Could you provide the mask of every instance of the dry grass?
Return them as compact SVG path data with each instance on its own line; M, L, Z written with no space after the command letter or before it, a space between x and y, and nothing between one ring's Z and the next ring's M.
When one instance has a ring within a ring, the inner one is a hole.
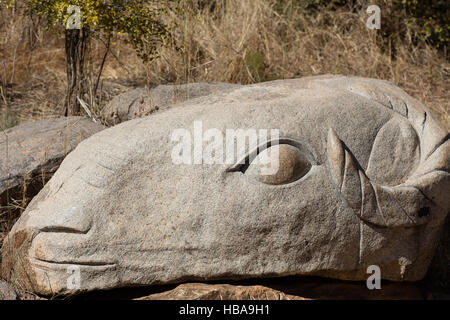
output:
M187 15L176 35L177 42L185 46L185 54L181 55L169 48L163 49L161 53L162 58L154 65L151 74L152 82L165 81L170 74L172 79L180 82L213 81L235 82L245 84L255 82L258 76L262 81L277 79L300 77L328 73L363 76L388 80L398 85L439 113L444 122L449 125L449 113L450 65L446 59L431 47L424 44L413 45L411 40L398 38L382 39L375 30L368 30L365 25L367 16L364 12L353 13L344 8L337 11L325 11L312 15L305 14L301 7L287 7L285 14L277 13L269 1L257 0L226 0L227 5L217 10L222 10L218 19L206 9L199 16ZM263 57L264 65L259 68L259 75L255 75L248 60L256 52ZM381 46L382 41L390 44Z
M161 48L161 58L153 63L146 74L146 69L130 47L120 37L115 39L104 72L103 103L115 94L127 89L120 85L130 86L173 82L220 81L246 84L261 81L331 73L378 78L388 80L396 84L437 112L444 123L449 127L450 67L448 59L432 47L422 43L415 44L407 37L402 39L398 37L382 38L380 31L366 29L365 23L368 15L364 12L351 12L346 7L336 11L326 10L308 14L299 6L287 6L283 12L277 11L272 0L222 0L213 8L207 6L199 11L190 10L188 6L182 19L173 12L166 19L170 23L178 20L178 27L173 30L176 44L184 49L180 52L173 47ZM64 43L62 37L51 31L46 31L38 21L20 17L19 12L4 10L0 14L0 18L3 23L0 27L0 73L9 107L21 122L60 115L64 99L65 77ZM98 68L105 46L99 41L93 41L94 70ZM6 104L2 101L1 109Z

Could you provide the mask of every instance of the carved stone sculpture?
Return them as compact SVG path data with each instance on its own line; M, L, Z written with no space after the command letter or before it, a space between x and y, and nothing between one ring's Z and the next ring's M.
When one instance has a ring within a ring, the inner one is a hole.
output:
M218 93L186 102L146 118L131 120L96 134L81 143L64 161L54 176L34 199L8 236L3 248L2 275L7 278L14 278L24 287L41 294L71 294L84 291L138 285L299 275L313 275L346 280L366 280L368 265L379 265L382 279L398 281L415 281L423 277L433 256L450 204L450 148L449 135L429 109L397 87L384 81L340 76L320 76L308 78L276 81L240 87L230 92ZM242 164L192 164L174 163L172 133L177 128L192 129L196 121L201 122L204 130L213 129L225 136L227 129L279 129L279 140L267 143L267 150L277 148L280 154L279 173L269 176L260 176L260 169L251 162L262 154L238 154L247 161ZM80 287L67 286L68 269L75 266L80 272Z

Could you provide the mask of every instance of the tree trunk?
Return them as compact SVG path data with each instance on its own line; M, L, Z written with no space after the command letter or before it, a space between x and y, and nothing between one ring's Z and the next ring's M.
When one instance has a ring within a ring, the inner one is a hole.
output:
M84 27L81 29L66 29L65 38L66 63L67 67L67 88L65 104L65 116L79 115L80 111L80 105L77 99L77 96L81 98L87 91L87 79L84 66L85 66L85 62L90 45L90 31L88 27Z

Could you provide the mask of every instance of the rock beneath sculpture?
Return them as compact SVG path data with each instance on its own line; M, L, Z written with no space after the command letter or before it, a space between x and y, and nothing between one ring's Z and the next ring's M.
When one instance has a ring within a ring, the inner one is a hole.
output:
M0 207L4 207L11 203L24 208L28 199L36 195L57 169L65 156L75 148L79 142L104 129L105 127L86 118L78 117L71 117L42 120L23 124L9 129L0 133Z
M17 298L16 292L14 290L7 282L0 279L0 300L16 300Z
M450 204L450 145L448 131L441 126L430 110L395 86L380 80L339 76L321 76L255 84L189 101L147 118L132 120L96 134L81 143L66 158L57 172L30 204L6 239L3 248L2 277L16 279L22 287L44 295L67 294L137 285L173 284L188 281L232 280L300 275L312 275L345 280L367 280L367 266L380 266L382 280L415 281L423 278L433 256ZM277 159L271 153L280 150L279 165L254 160ZM76 286L67 285L75 274L81 275ZM252 140L253 135L262 136L264 143ZM242 138L244 148L237 147Z
M182 102L187 100L222 92L228 92L240 87L240 85L216 82L210 82L206 83L194 83L178 85L160 85L149 90L142 88L137 88L128 92L118 95L109 102L102 111L102 116L111 126L125 121L146 116L156 111L166 109L171 105Z
M296 280L290 279L277 281L269 284L258 285L205 284L203 283L192 283L182 284L171 290L153 294L135 299L137 300L422 300L427 298L419 287L411 283L383 283L381 290L368 290L366 283L348 283L329 280Z
M192 283L180 285L174 289L166 292L158 293L136 299L137 300L310 300L304 298L283 293L283 292L259 285L249 286L238 286L227 284L214 284Z

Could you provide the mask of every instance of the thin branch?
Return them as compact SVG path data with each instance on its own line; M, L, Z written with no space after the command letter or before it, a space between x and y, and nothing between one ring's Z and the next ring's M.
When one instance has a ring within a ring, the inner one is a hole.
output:
M105 45L106 49L100 68L97 79L94 89L93 96L95 98L102 73L107 56L110 50L111 36L111 34L109 34L107 43Z
M94 123L98 123L98 120L94 113L90 111L87 105L81 98L77 96L78 97L76 97L78 101L82 107L88 115L93 121Z
M132 73L120 59L115 55L113 50L110 50L110 54L111 54L113 58L115 58L118 63L119 63L120 67L122 67L128 74L132 74ZM106 47L106 44L104 40L100 37L98 38Z

